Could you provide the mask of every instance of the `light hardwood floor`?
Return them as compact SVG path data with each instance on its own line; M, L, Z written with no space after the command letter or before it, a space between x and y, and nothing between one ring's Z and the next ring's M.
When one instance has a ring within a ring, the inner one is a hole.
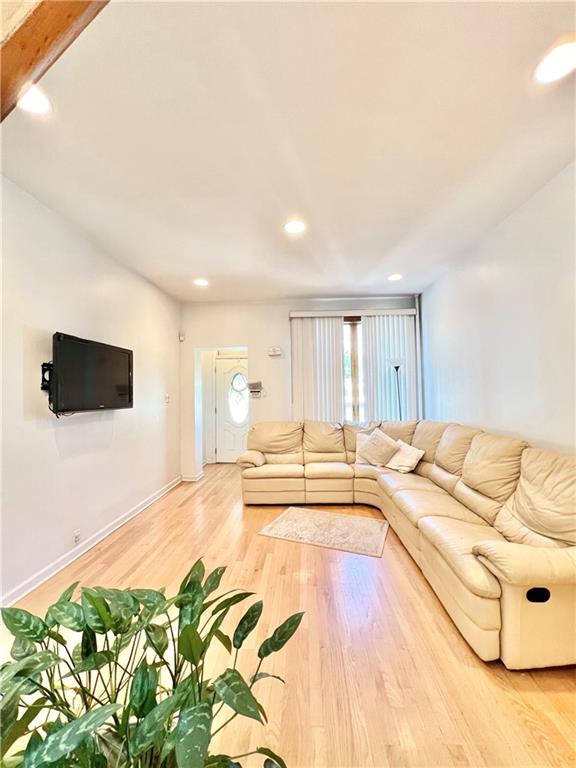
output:
M267 670L283 676L287 684L263 680L259 693L270 719L265 728L242 718L217 746L236 755L262 744L277 750L286 758L289 768L480 767L576 766L574 671L566 668L526 672L509 672L498 662L487 664L480 661L465 643L391 528L381 560L258 536L258 531L283 509L279 507L242 507L239 472L234 465L208 466L204 480L182 484L21 601L20 606L41 612L69 583L79 578L86 585L167 587L175 591L182 574L200 554L208 566L229 565L222 587L240 586L254 591L265 600L263 620L246 653L249 663L239 666L247 673L251 670L258 642L286 616L301 609L307 612L299 631L282 652L271 657ZM326 509L378 517L379 510L358 506Z

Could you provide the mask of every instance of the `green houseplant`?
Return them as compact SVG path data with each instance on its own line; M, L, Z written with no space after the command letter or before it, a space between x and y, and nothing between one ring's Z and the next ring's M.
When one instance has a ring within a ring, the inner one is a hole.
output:
M237 669L238 653L261 617L262 601L252 603L229 636L222 628L231 608L254 594L237 589L217 595L225 569L219 567L207 575L201 559L187 573L176 596L167 598L163 590L82 588L77 600L73 600L79 583L71 585L41 618L19 608L2 609L4 624L13 636L12 660L0 668L2 768L71 768L238 768L243 757L261 754L265 768L286 768L283 759L264 746L240 756L211 755L210 740L239 715L264 723L267 715L253 693L256 683L269 676L261 667L269 655L281 649L299 627L303 613L292 614L259 647L254 673L247 681ZM220 675L208 677L207 655L213 643L220 643L230 656L230 665Z

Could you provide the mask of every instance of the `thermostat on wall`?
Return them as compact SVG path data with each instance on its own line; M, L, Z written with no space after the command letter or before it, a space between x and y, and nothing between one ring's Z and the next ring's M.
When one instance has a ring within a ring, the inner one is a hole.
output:
M248 388L250 393L250 397L255 398L261 398L263 390L263 386L261 381L255 381L253 382L248 382Z
M273 357L278 357L282 356L282 348L279 346L272 346L268 348L268 356Z

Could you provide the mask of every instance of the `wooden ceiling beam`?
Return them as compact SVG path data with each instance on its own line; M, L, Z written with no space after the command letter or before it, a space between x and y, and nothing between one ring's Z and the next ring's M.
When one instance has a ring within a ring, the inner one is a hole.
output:
M109 0L42 0L24 19L22 23L2 44L0 54L1 63L0 86L1 101L0 120L4 120L16 105L19 96L26 85L37 82L105 6Z

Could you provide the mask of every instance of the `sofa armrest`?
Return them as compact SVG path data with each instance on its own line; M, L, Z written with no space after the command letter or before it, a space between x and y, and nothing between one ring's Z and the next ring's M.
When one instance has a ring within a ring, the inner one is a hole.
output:
M496 541L484 541L473 547L473 552L486 567L502 582L520 586L548 586L552 584L576 584L576 547L560 548L542 548L508 542Z
M262 466L267 463L264 454L256 450L247 450L235 461L242 469Z

